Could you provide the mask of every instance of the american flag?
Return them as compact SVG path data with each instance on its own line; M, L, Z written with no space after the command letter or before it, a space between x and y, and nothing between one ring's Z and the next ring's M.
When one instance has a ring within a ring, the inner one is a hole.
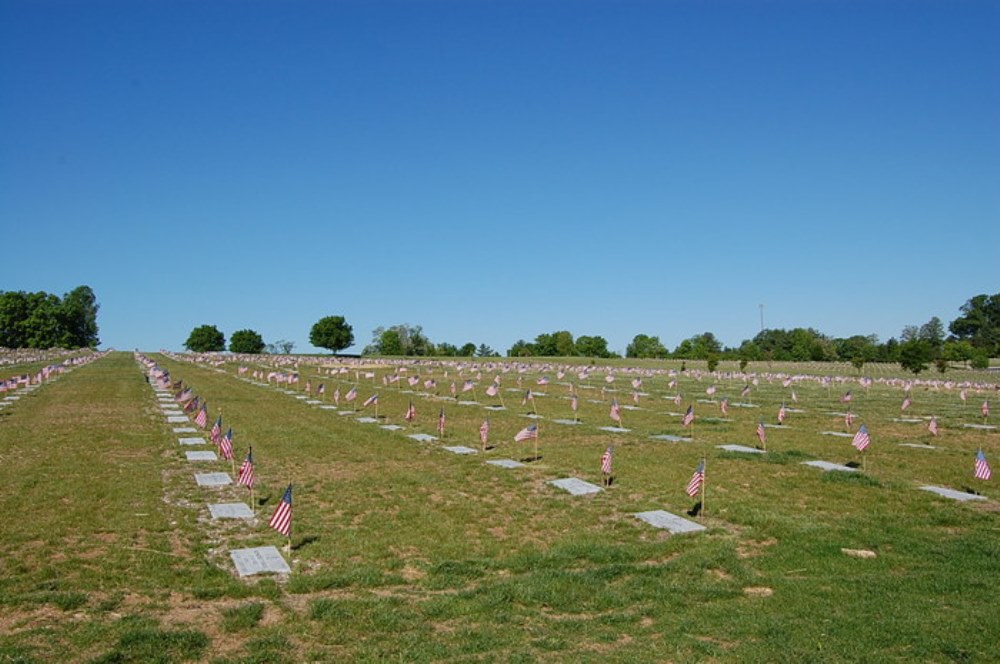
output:
M527 389L525 395L523 396L521 404L524 405L530 400L533 401L534 399L530 389L531 388Z
M756 432L758 438L763 445L766 445L766 429L763 420L760 420L757 425Z
M335 404L339 405L340 398L341 396L339 388L340 387L336 388L332 395L334 400Z
M716 392L716 387L717 386L713 385L706 389L706 393L709 397L710 396L714 395Z
M546 376L542 376L536 381L537 385L539 385L543 386L548 385L549 381L548 377Z
M481 425L479 429L480 440L483 445L487 445L490 427L489 420L485 419Z
M218 445L221 435L222 417L223 416L219 415L212 428L210 434L210 440L214 443Z
M967 390L963 388L960 392L960 398L964 403L967 399Z
M695 418L693 409L693 405L689 406L682 419L682 426L688 426L692 424Z
M938 424L935 416L932 417L928 425L928 429L932 435L938 435Z
M538 430L537 425L531 425L526 427L517 433L514 438L515 442L520 442L538 438Z
M464 392L470 391L474 388L474 384L472 380L466 380L463 385L462 390Z
M983 480L990 480L992 475L990 467L982 450L980 448L977 452L974 469L974 477Z
M317 389L317 395L322 397L325 393L325 383L320 383Z
M230 427L220 441L219 446L220 452L224 459L229 460L233 458L233 447L232 442L233 436L231 427Z
M254 479L254 475L252 453L252 446L248 451L247 455L239 470L237 480L237 484L246 486L249 488L253 488Z
M637 390L642 386L642 379L637 377L638 378L634 378L631 382L633 388Z
M439 416L437 424L437 430L440 435L444 435L445 431L445 427L446 419L444 412L442 408L439 412Z
M292 518L292 485L289 484L281 499L280 503L269 521L269 526L285 536L290 538Z
M498 394L498 386L495 382L488 387L485 391L488 396L493 397Z
M984 400L984 401L981 407L981 411L984 418L987 418L989 415L989 409L988 400Z
M621 411L619 405L616 399L613 400L610 410L610 416L613 421L620 423L622 422Z
M870 444L871 440L866 425L862 424L852 441L852 445L859 451L863 451Z
M749 395L751 389L749 384L746 384L744 388L741 391L741 397L745 397Z
M634 404L638 406L640 402L640 396L638 391L633 391L632 396L632 397Z
M196 396L186 404L183 409L184 412L189 413L194 411L198 409L200 399Z
M849 403L853 400L852 392L848 391L840 398L840 402L843 403Z
M675 405L681 405L682 401L682 395L679 393L675 396L673 401Z
M410 401L408 408L404 417L407 422L411 422L415 419L416 411L412 401Z
M853 423L853 415L849 410L845 415L845 424L848 429L850 429Z
M363 402L363 407L366 407L370 405L377 404L378 402L378 394L376 393L371 396Z
M344 397L345 401L353 401L357 396L357 391L353 386L347 393Z
M573 394L571 398L571 408L574 412L578 411L579 404L578 402L578 398L576 394Z
M720 402L720 409L723 416L728 416L728 399L724 398Z
M901 406L901 411L905 411L906 410L912 405L912 401L910 397L908 396L904 398L904 399Z
M779 424L783 424L783 423L786 418L786 410L783 404L779 409L777 417Z
M207 426L208 415L207 410L207 404L204 404L196 416L194 421L199 427L204 428Z
M305 388L304 390L307 394L311 394L312 390L312 387L311 380L307 380L305 384Z
M698 494L705 481L705 463L703 459L694 472L686 488L686 492L689 496L694 497Z
M455 381L452 381L450 385L450 392L453 397L455 397L457 393L457 385Z
M605 475L611 475L612 471L612 464L613 450L611 446L609 446L602 455L600 463L601 463L601 472Z

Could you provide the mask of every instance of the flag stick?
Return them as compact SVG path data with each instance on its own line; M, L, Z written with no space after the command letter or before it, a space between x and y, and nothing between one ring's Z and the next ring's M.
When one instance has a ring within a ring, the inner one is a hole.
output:
M538 425L536 419L536 428L534 440L534 460L538 461L538 443L540 435L540 428Z
M498 385L497 393L500 399L501 405L501 407L505 410L506 410L502 394L502 388Z
M255 516L255 496L253 487L251 484L250 491L250 499L252 512Z
M706 459L704 456L702 460L703 474L701 485L701 509L699 513L699 520L703 517L706 511L706 496L707 474L707 468Z

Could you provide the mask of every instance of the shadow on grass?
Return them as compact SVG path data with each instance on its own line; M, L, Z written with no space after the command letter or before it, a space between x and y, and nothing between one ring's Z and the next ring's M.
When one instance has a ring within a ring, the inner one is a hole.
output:
M702 501L698 501L691 509L687 511L687 516L697 517L701 513L702 509Z
M542 460L543 456L540 454L536 456L530 456L521 458L519 461L523 463L529 463Z
M292 544L292 550L298 550L321 539L318 535L310 535L301 538L296 542Z

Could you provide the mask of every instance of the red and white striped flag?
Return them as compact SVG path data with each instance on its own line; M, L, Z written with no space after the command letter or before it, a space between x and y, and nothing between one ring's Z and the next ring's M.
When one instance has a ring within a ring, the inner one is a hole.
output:
M374 394L364 401L362 407L368 407L369 405L378 404L378 394Z
M720 408L721 412L724 417L728 415L728 398L723 398L720 402Z
M514 438L515 442L520 442L538 438L538 430L537 425L531 425L526 427L517 433Z
M870 445L871 440L866 425L862 424L852 441L852 445L859 451L862 451Z
M347 393L344 397L345 401L351 402L357 398L357 391L353 386Z
M910 397L908 396L904 398L904 399L901 406L901 411L905 411L912 405L912 401Z
M621 410L618 403L616 399L613 399L612 404L610 410L610 416L612 420L620 424L622 420L621 414Z
M779 424L783 424L783 423L786 418L786 410L783 404L779 409L777 417Z
M682 426L688 426L692 424L695 418L693 409L693 405L688 407L688 408L682 419Z
M446 418L443 409L440 409L439 416L437 424L437 431L440 435L444 436L445 430Z
M479 429L480 441L484 446L488 443L488 439L490 428L489 420L485 419L481 425Z
M605 475L611 475L612 471L612 462L613 450L611 446L609 446L602 455L600 463L601 463L601 472Z
M928 425L928 429L932 435L938 435L938 424L936 418L937 417L933 415Z
M208 416L207 409L207 403L202 406L195 418L194 422L200 427L204 429L207 425Z
M229 460L233 459L233 447L232 442L233 436L231 427L230 427L220 441L219 445L220 453L224 459Z
M247 455L239 470L237 480L237 484L247 486L248 488L252 488L254 483L254 475L252 453L252 446L248 451Z
M405 415L404 414L404 419L408 422L413 422L416 415L416 411L412 401L410 402Z
M988 400L984 400L984 401L981 407L982 416L987 419L989 415L989 407Z
M974 476L976 479L987 480L991 480L991 469L982 450L981 449L977 451L974 468Z
M279 505L269 521L269 526L287 537L290 537L292 520L292 485L289 484L281 499Z
M763 420L759 420L756 430L756 434L762 445L766 445L766 429Z
M694 497L698 494L705 482L705 461L702 460L694 472L686 488L686 492L689 496Z

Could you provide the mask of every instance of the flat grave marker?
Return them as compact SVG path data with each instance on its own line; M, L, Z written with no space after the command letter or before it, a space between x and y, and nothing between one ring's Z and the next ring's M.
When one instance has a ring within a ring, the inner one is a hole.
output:
M980 430L993 430L998 427L994 425L978 424L974 424L966 423L962 425L965 428Z
M231 550L230 555L240 577L266 573L291 574L291 569L276 547L272 546Z
M356 422L368 424L373 423L377 423L379 420L373 417L366 416L356 418Z
M485 408L486 410L495 411L502 411L506 410L506 408L502 406L490 405L492 406L486 406Z
M612 433L626 433L631 431L630 429L621 427L611 426L605 426L603 427L599 427L600 430Z
M525 466L524 464L514 460L510 459L500 459L498 460L490 460L485 463L504 468L511 469Z
M197 429L193 427L175 427L171 430L175 433L196 433Z
M714 417L703 417L699 418L701 422L714 423L725 423L732 422L732 420L728 418Z
M390 431L395 431L403 429L404 427L394 424L387 424L381 426L382 429Z
M438 440L435 436L429 434L423 433L417 433L411 434L408 437L419 442L430 442Z
M679 436L670 434L660 434L651 436L652 439L669 442L691 442L694 440L692 438Z
M328 405L322 405L321 404L320 409L325 410L336 410L339 408L337 407L338 406L326 404Z
M557 419L552 421L564 425L576 425L580 422L576 420L566 419Z
M187 451L185 453L188 461L216 461L219 459L214 451Z
M635 517L657 528L667 530L673 534L695 532L706 530L706 527L702 525L663 510L655 510L633 514Z
M233 518L242 519L250 519L255 516L249 506L244 503L224 503L222 504L209 504L209 511L213 519Z
M823 435L839 437L853 438L853 434L845 432L829 431L823 431L819 434Z
M857 469L852 467L820 460L802 462L802 465L806 465L819 468L826 471L857 472Z
M181 423L190 421L186 416L168 416L166 419L168 423Z
M573 495L586 495L596 493L603 491L601 487L574 477L550 480L547 483L562 489Z
M744 453L763 454L767 453L763 450L738 444L724 444L722 445L716 445L717 448L732 452Z
M476 449L464 446L445 446L444 449L453 453L462 455L477 454L478 452Z
M985 496L955 490L936 486L927 485L919 487L921 490L928 491L947 498L960 501L965 501L986 500Z
M213 487L224 486L232 484L232 480L228 473L214 472L216 473L199 473L195 474L196 483L200 486L206 486Z
M311 405L319 405L323 402L318 400L312 399L308 399L310 400L306 400L306 404Z
M908 447L922 449L936 449L936 447L931 445L914 443L900 443L899 446L903 446Z
M462 400L457 402L459 404L457 405L466 406L476 406L481 405L476 401Z
M923 420L915 418L893 418L892 421L899 423L919 423L923 422Z
M182 437L178 439L178 443L182 445L204 445L208 443L204 438L198 437Z

